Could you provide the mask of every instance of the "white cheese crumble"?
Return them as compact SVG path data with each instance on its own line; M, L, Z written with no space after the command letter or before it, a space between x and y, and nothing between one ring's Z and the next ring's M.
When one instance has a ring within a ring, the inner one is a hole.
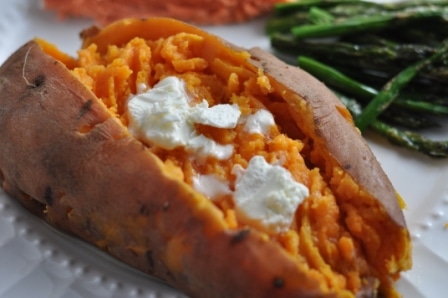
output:
M238 122L241 112L239 109L238 105L220 104L209 107L207 100L203 100L203 102L193 107L192 107L190 116L194 121L196 123L207 125L219 128L235 128Z
M266 134L269 132L269 128L275 124L274 118L272 114L268 111L263 109L260 109L255 113L249 116L248 117L245 124L244 128L244 132L245 131L252 134Z
M203 135L199 135L190 139L188 143L187 150L195 154L199 157L212 156L219 160L225 160L231 157L234 148L232 144L223 145L219 144L211 139L208 138Z
M128 102L129 121L130 123L129 127L132 133L138 137L150 143L169 150L179 147L184 147L188 150L215 157L219 159L226 159L230 157L233 152L233 145L220 145L213 140L197 133L194 126L195 123L206 125L219 128L235 128L241 113L237 105L222 104L209 107L206 100L192 108L189 104L189 98L185 90L185 84L181 79L171 76L162 80L152 88L144 92L131 97Z
M228 183L219 180L215 175L209 174L207 175L198 175L193 178L193 187L199 192L203 194L210 199L214 199L221 196L231 194L232 192L229 187Z
M194 135L194 127L189 121L188 116L189 106L186 93L184 89L184 83L180 80L174 77L168 77L160 82L151 89L130 98L128 102L128 108L130 124L130 129L134 134L148 142L169 150L179 146L185 146L190 138Z
M299 205L309 194L308 188L304 185L294 180L290 173L282 166L268 164L263 156L254 156L250 161L247 168L245 169L238 165L234 166L232 173L236 174L235 190L233 198L235 203L235 209L238 216L244 220L257 224L268 232L277 233L287 231L293 221L294 215Z

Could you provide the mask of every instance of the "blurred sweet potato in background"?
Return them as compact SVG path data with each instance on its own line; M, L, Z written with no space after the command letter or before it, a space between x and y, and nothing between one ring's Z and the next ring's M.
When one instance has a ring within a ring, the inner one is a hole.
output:
M44 0L44 8L50 10L56 11L61 18L72 17L86 17L92 19L99 24L104 25L116 20L127 17L132 17L143 18L157 16L162 16L169 17L201 25L213 25L233 23L240 23L269 13L272 9L274 4L280 2L285 2L288 0L166 0L162 1L158 0L66 0L62 1L58 0Z

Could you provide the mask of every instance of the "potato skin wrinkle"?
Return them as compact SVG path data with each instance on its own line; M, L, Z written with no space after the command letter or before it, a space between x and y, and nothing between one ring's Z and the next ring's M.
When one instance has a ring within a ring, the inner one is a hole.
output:
M46 42L38 39L30 41L17 50L0 68L0 179L3 188L26 208L52 225L93 245L131 266L165 281L191 297L354 297L399 296L392 286L400 273L411 266L410 237L393 187L366 143L356 129L348 112L328 89L309 74L290 66L257 48L246 51L188 24L165 18L126 19L102 28L91 27L82 32L83 43L79 59L68 57ZM201 126L201 132L224 143L235 143L236 152L230 161L209 160L201 166L190 164L180 149L164 150L144 143L129 132L123 100L136 90L137 83L144 79L151 87L162 77L175 74L186 80L189 92L214 103L238 103L243 114L266 108L274 115L277 125L271 129L268 136L244 134L242 128L216 130ZM214 171L233 185L229 174L232 163L245 166L251 154L263 155L273 163L284 160L295 179L308 186L310 194L296 211L293 223L288 231L273 235L239 220L232 201L226 197L212 200L192 188L191 176L194 171ZM172 49L177 47L177 56L165 49Z

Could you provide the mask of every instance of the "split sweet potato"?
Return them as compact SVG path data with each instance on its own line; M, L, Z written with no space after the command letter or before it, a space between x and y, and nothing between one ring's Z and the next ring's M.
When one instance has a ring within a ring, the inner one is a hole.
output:
M354 126L348 111L324 85L302 70L288 65L259 49L244 50L190 25L168 18L126 19L102 28L92 27L82 33L83 45L76 58L65 55L43 40L32 40L16 51L0 68L0 174L4 189L28 208L51 224L104 250L125 263L164 280L189 295L199 297L354 297L397 296L393 285L401 272L411 267L410 238L399 203L400 199L366 143ZM180 148L168 150L142 140L129 129L128 101L144 85L150 89L162 79L171 76L182 78L193 104L205 100L212 106L218 104L235 104L244 116L263 109L273 114L276 123L266 134L247 134L239 123L234 129L220 129L198 124L196 129L217 142L234 146L232 156L224 160L208 157L205 163L195 159L195 154ZM253 156L263 156L268 162L281 165L289 171L294 179L308 187L309 195L296 210L292 224L286 231L270 233L238 216L231 192L235 186L234 166L246 167ZM194 177L212 174L229 184L230 193L211 199L194 187Z

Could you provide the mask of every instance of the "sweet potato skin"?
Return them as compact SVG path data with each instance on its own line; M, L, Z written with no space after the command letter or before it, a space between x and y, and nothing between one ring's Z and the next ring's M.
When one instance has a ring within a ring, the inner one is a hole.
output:
M299 270L290 256L255 230L226 231L222 216L214 205L181 181L169 175L161 162L118 121L107 110L97 97L89 91L59 62L42 51L38 43L30 42L17 51L0 69L0 170L4 188L25 206L32 209L50 223L99 247L128 264L164 280L191 296L208 297L334 297L348 294L327 292L308 272ZM147 38L163 37L181 31L191 32L205 37L204 55L224 56L255 70L260 67L287 92L301 95L314 112L315 127L322 143L338 163L361 185L377 197L395 223L405 230L405 224L392 187L367 145L353 126L346 111L328 89L306 73L286 70L293 76L282 75L289 66L257 49L251 50L249 54L195 28L173 20L151 19L127 23L126 34L114 34L114 25L104 32L94 28L83 33L85 45L95 42L101 48L107 47L106 40L114 44L120 44L137 32L148 34ZM350 148L357 147L356 157L349 154L339 138L350 143ZM375 291L369 286L359 295L372 297ZM159 30L140 30L158 24ZM375 175L373 183L367 175ZM353 163L354 158L360 158L361 162Z
M250 50L252 64L263 69L270 76L273 87L283 90L284 98L291 107L297 107L304 101L310 108L306 109L311 115L313 124L308 128L314 136L314 145L324 149L324 158L332 165L344 171L353 181L356 185L357 191L368 193L378 204L385 214L382 218L378 217L373 219L381 224L376 228L384 234L381 246L389 250L395 263L394 267L406 270L412 267L410 237L395 189L365 140L355 127L348 111L334 94L323 84L306 72L295 67L293 71L290 66L275 58L260 49L256 48ZM364 244L364 249L371 264L378 264L377 269L384 277L391 272L387 259L391 259L390 255L385 254L372 247L368 240L364 239L361 232L352 232ZM342 212L351 212L343 205L350 204L357 205L361 210L362 216L371 217L369 208L367 204L358 202L340 202ZM339 180L332 177L334 173L328 169L326 174L333 192L342 194L339 189ZM393 295L389 289L382 289L389 295ZM358 200L357 196L353 196L351 200ZM303 116L299 116L298 122L302 121ZM393 246L388 240L394 239ZM337 182L332 182L333 178Z
M324 293L317 283L304 272L298 271L291 258L274 243L267 241L255 230L226 231L220 216L212 204L200 199L188 186L164 173L162 164L114 118L107 111L97 98L80 84L62 64L44 53L36 43L30 42L17 51L0 69L0 107L0 166L5 190L26 206L32 204L28 200L36 199L46 211L34 209L52 225L69 232L101 248L130 265L164 280L191 296L210 297L331 297L337 295Z
M276 59L259 48L255 48L250 51L253 64L261 68L272 77L274 81L281 82L285 90L289 90L291 93L298 94L313 107L316 134L320 136L323 144L341 167L345 169L354 179L361 186L379 200L393 220L402 227L406 227L406 225L402 211L397 201L397 195L390 181L365 140L359 137L360 133L354 126L346 109L343 105L329 89L306 72L298 68L292 70L290 66ZM293 100L289 100L290 105L298 104Z

